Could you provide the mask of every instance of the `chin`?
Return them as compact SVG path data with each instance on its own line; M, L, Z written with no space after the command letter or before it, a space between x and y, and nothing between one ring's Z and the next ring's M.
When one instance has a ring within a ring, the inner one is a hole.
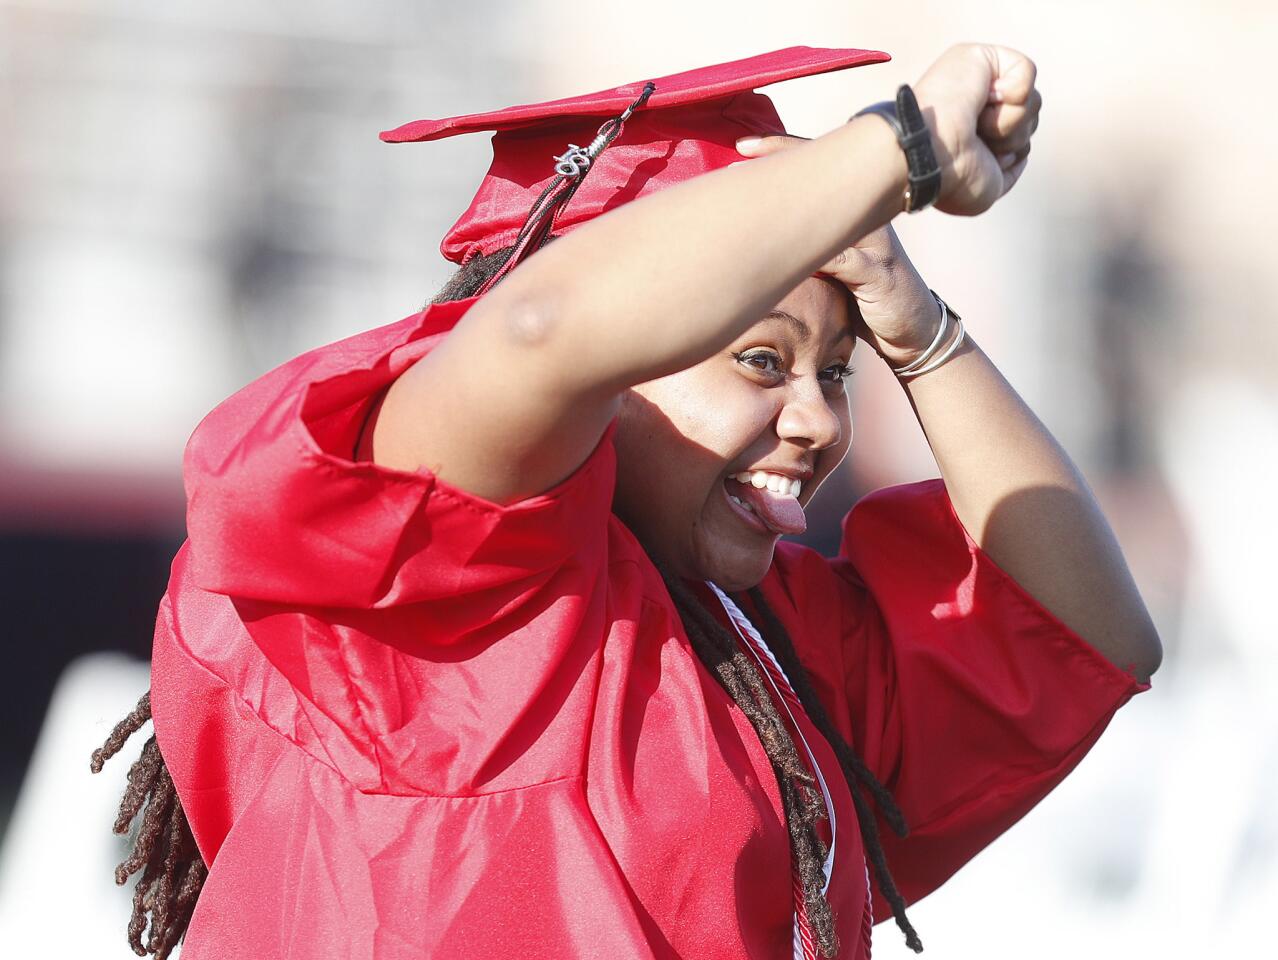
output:
M773 557L774 545L769 545L766 550L758 550L746 551L738 549L729 554L718 556L705 565L705 571L701 575L702 579L710 580L726 592L739 592L755 587L763 580L771 566Z

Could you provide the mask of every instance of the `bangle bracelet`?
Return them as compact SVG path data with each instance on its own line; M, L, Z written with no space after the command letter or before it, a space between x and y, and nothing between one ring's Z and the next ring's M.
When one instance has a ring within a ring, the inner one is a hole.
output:
M965 337L965 331L961 317L933 290L929 290L941 309L942 316L939 330L933 341L925 351L913 361L900 368L893 368L893 373L900 379L908 379L934 370L946 362L958 349ZM948 320L952 316L957 327L957 335L938 357L934 353L943 341L949 325Z
M901 379L909 379L929 372L943 365L957 350L965 338L965 330L961 318L955 315L958 332L951 343L942 354L930 363L920 368L904 373L897 373Z
M927 363L943 341L948 328L949 314L948 304L933 291L929 290L940 308L941 316L937 332L931 344L914 360L899 368L893 368L893 372L898 375L907 374Z

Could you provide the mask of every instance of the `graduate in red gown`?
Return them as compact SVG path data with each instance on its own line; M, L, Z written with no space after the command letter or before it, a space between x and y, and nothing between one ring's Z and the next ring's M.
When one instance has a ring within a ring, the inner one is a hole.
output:
M1002 197L1023 171L1040 104L1030 60L1003 47L962 46L945 53L914 87L929 149L908 156L909 116L862 115L811 142L788 137L760 85L887 59L874 51L797 48L563 101L405 126L383 136L401 142L493 129L494 165L441 249L462 268L434 304L402 321L305 354L258 379L215 409L194 432L185 457L189 531L158 614L151 691L95 757L96 767L149 717L156 733L132 771L120 825L144 811L137 851L119 873L141 872L130 939L163 957L185 931L185 960L209 958L869 957L871 925L893 916L912 947L922 948L905 913L1060 783L1159 664L1159 643L1108 526L1077 470L943 301L927 289L887 225L902 209L933 201L944 213L976 215ZM805 529L804 505L847 453L852 431L844 380L855 351L896 371L936 455L943 479L877 491L854 507L834 559L779 538Z

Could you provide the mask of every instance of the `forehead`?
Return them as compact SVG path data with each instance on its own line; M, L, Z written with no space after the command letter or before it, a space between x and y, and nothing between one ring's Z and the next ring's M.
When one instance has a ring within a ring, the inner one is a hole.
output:
M828 345L852 337L849 321L849 301L846 289L835 281L810 276L782 299L760 322L766 324L779 324L789 329L798 341L818 345Z

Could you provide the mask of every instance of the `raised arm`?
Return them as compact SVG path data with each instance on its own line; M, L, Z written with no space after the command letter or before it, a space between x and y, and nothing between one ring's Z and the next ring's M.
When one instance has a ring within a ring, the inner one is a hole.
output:
M903 157L886 125L862 118L783 156L717 171L623 206L571 232L534 255L468 312L448 338L391 388L372 435L375 461L408 470L426 465L446 481L494 501L510 501L545 490L566 477L585 459L614 415L623 388L696 364L738 335L836 250L887 222L899 209L906 174Z
M1112 662L1145 683L1161 663L1161 644L1111 529L1079 469L973 339L967 337L948 362L923 375L900 381L936 458L957 516L980 547L1030 594ZM929 291L889 226L834 257L827 272L846 283L858 301L862 322L860 333L893 368L906 365L935 339L940 313ZM1020 175L1040 106L1032 62L1022 58L994 70L1005 78L1000 102L981 111L976 130L1011 181ZM918 84L919 99L952 95L953 88L930 73ZM793 138L770 138L752 151L760 156L790 151ZM962 47L948 53L947 57L982 57L1004 53L996 48ZM938 356L956 334L953 327Z
M400 379L389 392L372 430L372 456L379 464L409 470L425 466L450 483L494 501L507 502L549 489L573 471L587 457L615 412L624 388L696 364L732 340L835 252L886 223L901 209L907 166L887 124L866 116L783 154L721 170L622 206L545 247L472 308L444 342ZM957 140L942 145L942 202L958 212L976 212L992 204L1010 184L964 154L975 145ZM975 64L953 61L947 69L947 83L968 92L934 107L932 119L943 127L971 127L990 93L992 75Z
M1111 529L1084 478L1060 445L975 342L967 340L945 366L903 384L938 462L957 515L986 553L1039 601L1111 661L1145 683L1161 663L1160 641Z

